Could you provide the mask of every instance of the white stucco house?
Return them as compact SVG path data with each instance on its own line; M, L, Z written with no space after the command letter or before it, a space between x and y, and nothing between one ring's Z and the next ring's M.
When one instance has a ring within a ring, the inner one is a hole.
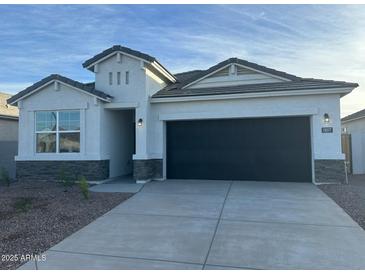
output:
M211 179L304 182L338 182L344 179L344 156L341 151L340 98L358 87L356 83L303 78L236 58L231 58L206 69L173 74L152 56L118 45L110 48L85 61L82 66L95 75L95 83L81 83L59 75L51 75L13 96L7 102L19 107L19 146L16 158L18 180L53 180L62 168L72 175L84 175L87 179L95 181L132 173L137 182L145 182L154 179Z
M348 134L350 141L350 155L349 155L351 163L351 170L353 174L365 174L365 109L347 116L341 119L342 125L342 132Z

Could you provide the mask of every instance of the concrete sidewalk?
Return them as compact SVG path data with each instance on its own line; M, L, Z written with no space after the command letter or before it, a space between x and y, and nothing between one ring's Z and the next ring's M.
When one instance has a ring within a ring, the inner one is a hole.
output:
M146 184L136 195L53 247L45 253L47 257L47 261L25 264L22 269L119 269L305 269L365 269L365 232L338 206L313 184L303 183L204 181L193 180L188 181L171 180L164 182L154 182Z

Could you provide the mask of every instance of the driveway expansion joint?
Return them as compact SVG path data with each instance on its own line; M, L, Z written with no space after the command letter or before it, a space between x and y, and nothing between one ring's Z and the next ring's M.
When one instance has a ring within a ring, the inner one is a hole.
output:
M202 267L204 266L200 263L190 262L171 260L158 259L152 258L138 257L122 256L114 255L110 255L95 253L80 252L68 251L52 249L49 249L49 251L62 253L73 254L88 255L92 256L109 257L115 258L132 259L138 260L153 261L165 262L174 263L186 264L202 266Z
M193 218L211 220L217 220L220 218L218 217L215 218L211 217L206 217L194 216L180 215L156 214L151 213L147 214L141 213L136 213L112 212L107 213L109 214L118 215L135 216L133 215L144 216L148 216L165 217L182 218Z
M329 227L348 228L358 228L357 224L351 225L339 225L319 224L307 223L291 222L287 222L267 221L261 221L245 219L238 219L224 218L220 218L220 220L237 222L246 223L255 223L272 224L293 225L297 225L304 226L302 225L309 226Z
M208 252L203 265L203 270L206 266L207 262L212 246L218 229L224 209L224 207L231 189L232 186L234 182L232 181L229 186L224 200L222 206L217 223L215 228L211 242L209 246Z

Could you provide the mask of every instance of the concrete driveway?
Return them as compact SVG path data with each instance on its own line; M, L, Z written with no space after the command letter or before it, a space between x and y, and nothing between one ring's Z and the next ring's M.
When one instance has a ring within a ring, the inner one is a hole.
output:
M195 180L188 181L171 180L164 182L154 182L146 184L136 195L50 249L46 252L47 261L37 263L37 269L232 269L236 268L255 269L365 269L365 232L339 207L314 185L307 183L202 181ZM27 264L24 268L33 268L34 264Z

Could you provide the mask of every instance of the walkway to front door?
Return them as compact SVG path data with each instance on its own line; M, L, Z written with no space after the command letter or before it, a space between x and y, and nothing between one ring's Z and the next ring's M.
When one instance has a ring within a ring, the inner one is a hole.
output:
M164 182L154 182L146 184L136 195L47 251L47 261L37 263L38 269L226 269L241 268L264 269L365 269L365 232L338 206L314 185L308 183L202 181L193 180L189 181L171 180Z

